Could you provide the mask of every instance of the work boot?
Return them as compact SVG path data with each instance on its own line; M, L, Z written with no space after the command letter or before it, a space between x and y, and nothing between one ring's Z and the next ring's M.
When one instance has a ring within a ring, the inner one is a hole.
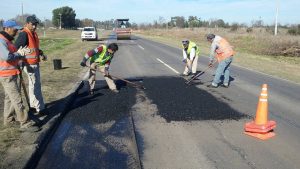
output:
M209 85L207 85L207 87L212 88L217 88L219 86L217 85L216 85L213 83Z
M21 126L19 130L23 132L36 132L40 130L41 129L37 126L35 126L35 122L34 122L31 120L28 121L23 124L21 124Z
M119 93L119 90L115 89L113 89L112 92L117 93Z
M11 127L15 125L16 124L18 123L15 121L15 117L11 117L5 120L4 121L4 126L7 127Z
M44 116L48 114L48 110L47 109L43 109L43 110L38 111L35 113L33 113L35 114L33 115Z
M227 88L229 87L229 84L227 83L223 83L225 84L221 84L222 87Z
M183 77L185 76L189 76L191 74L187 74L183 73L179 75Z

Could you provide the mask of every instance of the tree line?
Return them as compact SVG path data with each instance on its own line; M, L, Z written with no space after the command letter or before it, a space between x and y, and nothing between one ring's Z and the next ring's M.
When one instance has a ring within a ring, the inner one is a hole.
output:
M130 25L132 29L144 29L163 28L168 29L176 27L177 28L197 28L201 27L220 28L229 28L233 31L235 31L239 28L244 27L248 27L247 32L252 30L253 27L264 27L268 30L272 30L273 25L265 25L262 19L255 20L251 21L251 26L247 26L246 24L236 22L231 24L221 19L214 19L204 20L199 17L195 16L190 16L186 18L182 16L176 16L172 17L168 20L160 16L158 20L154 20L153 23L139 23L141 24L133 23ZM80 27L93 26L102 29L114 29L114 19L103 21L96 21L87 18L83 19L76 19L76 12L71 7L65 6L63 7L57 8L52 11L52 20L44 19L44 21L37 17L41 21L39 26L48 28L51 27L66 29L76 29ZM279 25L277 26L284 28L289 28L288 33L292 35L300 35L300 24L296 25ZM19 23L24 25L26 18L30 14L24 14L23 16L17 15L14 19ZM0 22L4 22L1 19Z

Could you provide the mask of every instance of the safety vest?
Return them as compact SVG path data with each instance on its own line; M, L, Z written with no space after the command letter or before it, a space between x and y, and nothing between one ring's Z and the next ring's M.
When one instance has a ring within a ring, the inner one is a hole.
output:
M226 39L222 38L221 39L218 44L218 48L215 50L216 54L216 59L217 57L218 62L220 62L225 59L229 57L234 55L235 52L234 51Z
M24 62L29 64L32 65L36 64L40 62L39 53L39 39L36 33L37 32L33 32L33 34L29 29L25 27L23 30L23 31L27 33L28 40L29 42L27 47L31 49L32 53L25 56L25 58Z
M192 48L195 48L196 55L198 56L200 54L200 50L198 46L196 45L197 44L191 41L189 41L189 45L187 51L186 50L187 56L189 59L190 57L190 53ZM183 47L184 49L184 46Z
M0 76L3 77L11 76L19 74L20 72L18 68L18 64L19 60L7 61L1 60L0 58ZM13 42L10 41L1 34L0 33L0 38L5 40L7 44L9 52L11 53L15 53L17 51L16 47L11 43Z
M102 52L100 53L98 53L93 56L92 55L91 62L101 63L100 64L100 66L103 66L104 65L111 60L113 56L111 55L107 55L107 47L106 45L102 45Z

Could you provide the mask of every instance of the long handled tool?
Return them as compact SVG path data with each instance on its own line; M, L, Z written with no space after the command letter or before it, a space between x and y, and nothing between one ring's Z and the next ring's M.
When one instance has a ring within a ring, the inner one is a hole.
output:
M146 89L144 86L136 83L134 83L122 78L109 74L109 76L115 79L121 80L127 83L132 85L132 86L137 88ZM97 69L94 69L87 65L87 67L88 67L92 70L97 71L103 73L105 73Z
M217 61L215 61L211 64L213 65L210 65L204 70L193 76L192 78L185 82L188 86L190 83L191 82L198 77L203 74L214 65Z
M20 81L20 88L23 88L23 90L25 97L28 107L29 108L30 108L30 104L29 97L27 92L26 87L22 74L22 70L20 69L19 68L20 74L19 73Z

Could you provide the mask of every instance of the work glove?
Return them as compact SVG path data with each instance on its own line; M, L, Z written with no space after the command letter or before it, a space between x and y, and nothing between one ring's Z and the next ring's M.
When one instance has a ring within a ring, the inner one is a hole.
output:
M45 55L44 55L43 51L39 49L39 53L40 57L43 61L46 61L47 60L47 56Z
M83 68L84 67L86 66L86 63L82 61L80 64Z
M105 67L104 71L104 75L107 76L109 76L109 67Z
M32 50L26 46L24 47L21 46L18 50L17 53L21 56L25 56L32 53Z
M182 62L187 63L187 59L183 59Z
M84 57L80 64L83 68L84 67L86 66L87 59Z

